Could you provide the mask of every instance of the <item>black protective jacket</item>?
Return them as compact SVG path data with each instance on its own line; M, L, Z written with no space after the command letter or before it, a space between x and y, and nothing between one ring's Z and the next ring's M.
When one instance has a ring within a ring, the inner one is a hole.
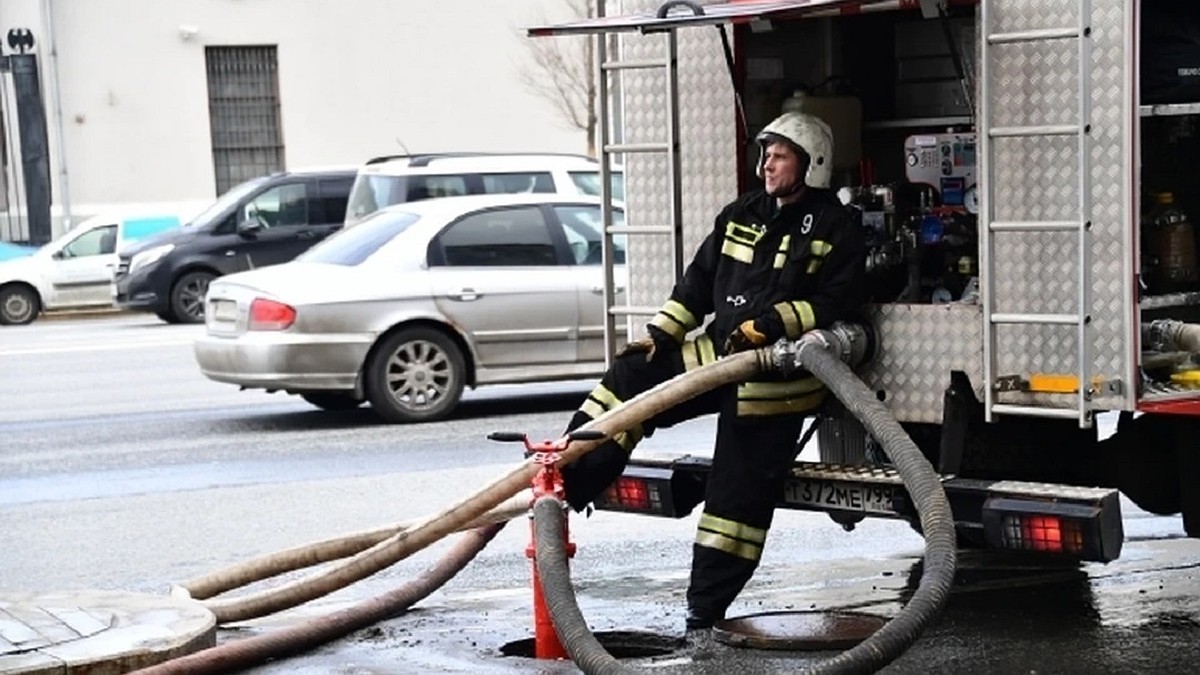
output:
M756 326L772 343L782 337L795 338L807 330L826 327L861 306L864 301L865 244L863 234L831 191L810 189L796 202L777 208L775 199L760 189L746 194L726 206L715 219L714 225L667 302L651 323L680 342L689 331L701 325L708 314L716 314L705 331L719 350L732 331L747 319L756 319Z

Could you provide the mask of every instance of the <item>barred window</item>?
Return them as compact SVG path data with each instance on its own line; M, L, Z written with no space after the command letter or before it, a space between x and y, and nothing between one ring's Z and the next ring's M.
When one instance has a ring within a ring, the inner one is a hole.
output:
M280 118L277 47L272 46L210 46L205 48L212 144L217 194L222 194L231 187L248 179L283 170L285 163Z

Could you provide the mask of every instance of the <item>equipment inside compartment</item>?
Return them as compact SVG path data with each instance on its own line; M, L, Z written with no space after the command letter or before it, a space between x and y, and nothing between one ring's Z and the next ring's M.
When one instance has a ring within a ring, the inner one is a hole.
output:
M829 120L835 142L834 185L865 231L868 244L868 276L872 302L937 303L979 303L979 252L976 132L977 20L974 8L952 2L947 15L923 19L919 12L886 12L775 23L766 30L742 27L754 39L744 39L743 109L749 134L788 109L808 112ZM1165 319L1200 324L1200 243L1195 222L1200 214L1200 110L1200 78L1186 79L1200 70L1200 14L1192 12L1186 25L1149 19L1144 31L1170 34L1164 39L1143 35L1139 174L1136 179L1138 274L1141 329ZM1167 353L1143 339L1143 389L1148 392L1200 388L1200 354ZM749 137L744 148L743 185L751 185L758 149ZM1145 0L1146 12L1174 6L1162 0ZM1195 61L1196 68L1182 70L1174 66ZM1181 79L1163 78L1173 72Z
M834 184L865 231L868 247L868 278L871 301L921 303L978 302L978 266L976 144L971 114L974 71L974 15L968 7L942 19L924 20L910 12L782 22L746 41L746 85L743 93L748 127L756 130L784 111L807 112L828 121L834 137ZM752 174L757 148L750 143L744 165ZM882 65L878 49L884 49L892 58ZM881 45L877 49L861 50L863 44Z

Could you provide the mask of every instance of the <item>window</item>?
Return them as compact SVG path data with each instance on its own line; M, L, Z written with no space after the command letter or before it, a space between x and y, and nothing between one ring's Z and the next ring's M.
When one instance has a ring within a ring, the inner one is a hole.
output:
M205 48L211 132L217 195L242 181L282 170L285 165L280 119L277 50L275 46L245 46L229 47L211 46Z
M323 179L318 182L319 203L314 204L310 222L325 224L339 224L343 222L346 216L349 192L354 179L350 178Z
M321 242L298 257L298 261L354 266L361 264L419 220L417 215L406 213L376 213L355 227L343 229Z
M569 172L569 176L581 193L592 196L599 196L601 187L598 170L590 172ZM611 171L610 178L612 200L624 201L624 187L623 172L617 171Z
M304 226L308 223L307 210L307 190L304 182L282 185L269 189L256 197L244 206L241 217L242 222L249 221L259 223L263 228Z
M408 180L408 188L407 201L416 201L431 198L467 195L469 191L464 176L410 176Z
M62 248L63 258L75 258L115 253L117 230L116 224L90 230L80 235Z
M555 212L563 227L573 259L573 264L600 264L602 260L601 236L602 228L601 215L599 206L580 205L563 205L554 207ZM613 237L613 251L616 265L625 263L626 242L624 233ZM615 210L613 214L613 226L624 225L623 211Z
M548 171L538 173L513 173L481 174L483 193L492 194L541 193L551 193L555 192L553 180Z
M346 220L347 224L352 224L383 208L403 201L404 189L405 182L403 178L393 176L373 175L360 174L355 179L350 195Z
M558 264L555 249L540 209L536 206L490 210L467 215L444 230L438 239L444 265L453 266L550 266Z

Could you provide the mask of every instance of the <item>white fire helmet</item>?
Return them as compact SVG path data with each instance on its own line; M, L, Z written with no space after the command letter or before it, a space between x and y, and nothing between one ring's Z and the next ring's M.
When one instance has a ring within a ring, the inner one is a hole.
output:
M782 137L803 150L809 157L808 167L803 178L804 184L810 187L824 189L830 186L832 168L833 144L831 128L822 120L810 114L795 112L787 112L772 121L756 137L760 151L756 173L762 179L765 160L765 148L778 137Z

